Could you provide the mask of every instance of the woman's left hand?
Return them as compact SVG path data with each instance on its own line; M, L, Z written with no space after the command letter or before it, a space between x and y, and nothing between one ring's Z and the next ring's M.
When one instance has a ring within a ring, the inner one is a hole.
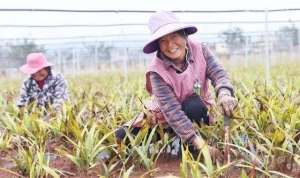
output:
M222 90L219 94L218 98L218 102L219 106L221 106L223 112L226 116L231 117L233 113L233 111L237 105L237 103L238 103L236 98L232 97L229 91L227 90Z

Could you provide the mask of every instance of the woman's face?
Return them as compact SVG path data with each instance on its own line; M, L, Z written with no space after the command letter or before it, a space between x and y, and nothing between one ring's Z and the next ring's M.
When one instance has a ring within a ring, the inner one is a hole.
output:
M32 78L37 81L41 81L45 79L48 75L49 73L47 69L45 68L42 69L37 72L33 74L32 73Z
M182 62L184 59L185 54L186 50L186 39L181 35L177 32L173 32L175 33L168 34L160 38L158 42L159 42L160 51L166 56L168 57L176 63Z

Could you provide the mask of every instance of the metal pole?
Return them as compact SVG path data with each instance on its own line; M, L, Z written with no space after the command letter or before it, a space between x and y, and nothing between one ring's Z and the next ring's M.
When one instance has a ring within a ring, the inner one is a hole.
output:
M244 65L246 69L248 66L248 59L249 61L248 53L249 43L248 38L249 40L250 36L246 36L245 43L245 54Z
M265 76L266 84L270 84L271 83L270 76L270 52L269 47L270 49L269 44L269 30L268 23L269 23L268 19L268 15L269 11L267 10L265 10Z
M64 70L64 64L62 60L61 50L59 47L58 52L58 58L60 66L60 72L62 73L66 72Z
M76 59L75 52L75 48L73 48L72 51L72 74L75 74L75 57Z
M96 41L95 44L95 49L94 60L94 64L93 64L95 68L94 69L96 72L98 68L98 41Z
M80 71L81 73L80 62L80 55L79 57L80 53L80 49L78 46L75 51L77 52L75 52L76 56L76 67L77 71Z
M123 53L124 51L123 56L123 63L124 71L125 81L127 81L128 77L128 60L127 62L128 58L128 48L123 48Z

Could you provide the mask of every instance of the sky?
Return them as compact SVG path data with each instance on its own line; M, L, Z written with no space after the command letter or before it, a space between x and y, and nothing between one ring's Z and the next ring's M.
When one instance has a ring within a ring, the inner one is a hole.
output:
M252 8L250 9L281 8L294 8L300 5L300 0L228 0L224 1L220 0L184 0L186 1L178 0L25 0L1 0L1 8L50 8L83 9L120 9L153 10L163 9L166 10L188 10L205 10L228 9L245 9Z
M0 39L24 38L51 39L82 37L90 37L97 36L103 38L121 37L124 39L133 38L129 35L133 34L146 38L149 31L146 25L150 16L152 14L122 13L68 13L46 12L0 12ZM300 8L300 0L204 0L124 0L32 0L0 0L0 9L64 9L87 10L183 10L225 10L248 9L272 9L295 8ZM242 27L244 31L265 31L265 24L240 24L236 23L218 24L210 24L210 22L264 21L265 17L265 13L245 13L223 14L210 14L212 13L196 14L181 13L177 14L183 22L207 22L196 24L200 33L209 35L210 33L215 34L223 30L237 26ZM74 27L52 28L21 28L3 27L3 25L59 25L90 24L94 25L115 24L121 23L139 23L145 25L126 27L128 26L116 27ZM278 20L287 21L287 23L276 24L272 24L268 27L271 31L279 28L279 25L290 25L293 23L299 25L295 21L300 21L300 11L295 12L273 13L268 14L268 20Z

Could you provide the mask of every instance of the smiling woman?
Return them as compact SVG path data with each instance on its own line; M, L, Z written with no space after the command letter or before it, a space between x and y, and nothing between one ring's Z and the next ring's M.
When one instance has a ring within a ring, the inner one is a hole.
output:
M165 54L168 57L175 63L178 64L182 63L182 61L180 61L184 59L187 43L186 45L187 40L186 42L184 31L181 31L181 34L180 32L176 32L166 35L159 39L159 44L161 52Z
M177 17L171 12L162 11L154 14L150 17L149 26L152 35L142 50L147 54L156 52L156 56L148 67L146 74L146 88L148 92L153 98L152 102L146 106L153 114L150 119L152 123L164 124L165 128L170 132L176 133L182 140L194 146L197 151L203 149L211 152L212 157L219 155L214 147L208 147L204 140L196 132L193 127L192 122L198 123L213 124L213 115L207 111L212 107L213 103L208 87L208 80L211 80L216 92L216 96L218 97L218 101L225 115L231 116L238 101L233 96L234 91L228 76L222 66L217 63L215 58L206 45L189 39L188 35L196 33L197 29L195 26L181 23ZM141 125L137 122L150 117L144 116L142 112L137 119L132 122L133 132L137 133ZM118 139L122 140L125 135L125 129L121 127L116 134Z

